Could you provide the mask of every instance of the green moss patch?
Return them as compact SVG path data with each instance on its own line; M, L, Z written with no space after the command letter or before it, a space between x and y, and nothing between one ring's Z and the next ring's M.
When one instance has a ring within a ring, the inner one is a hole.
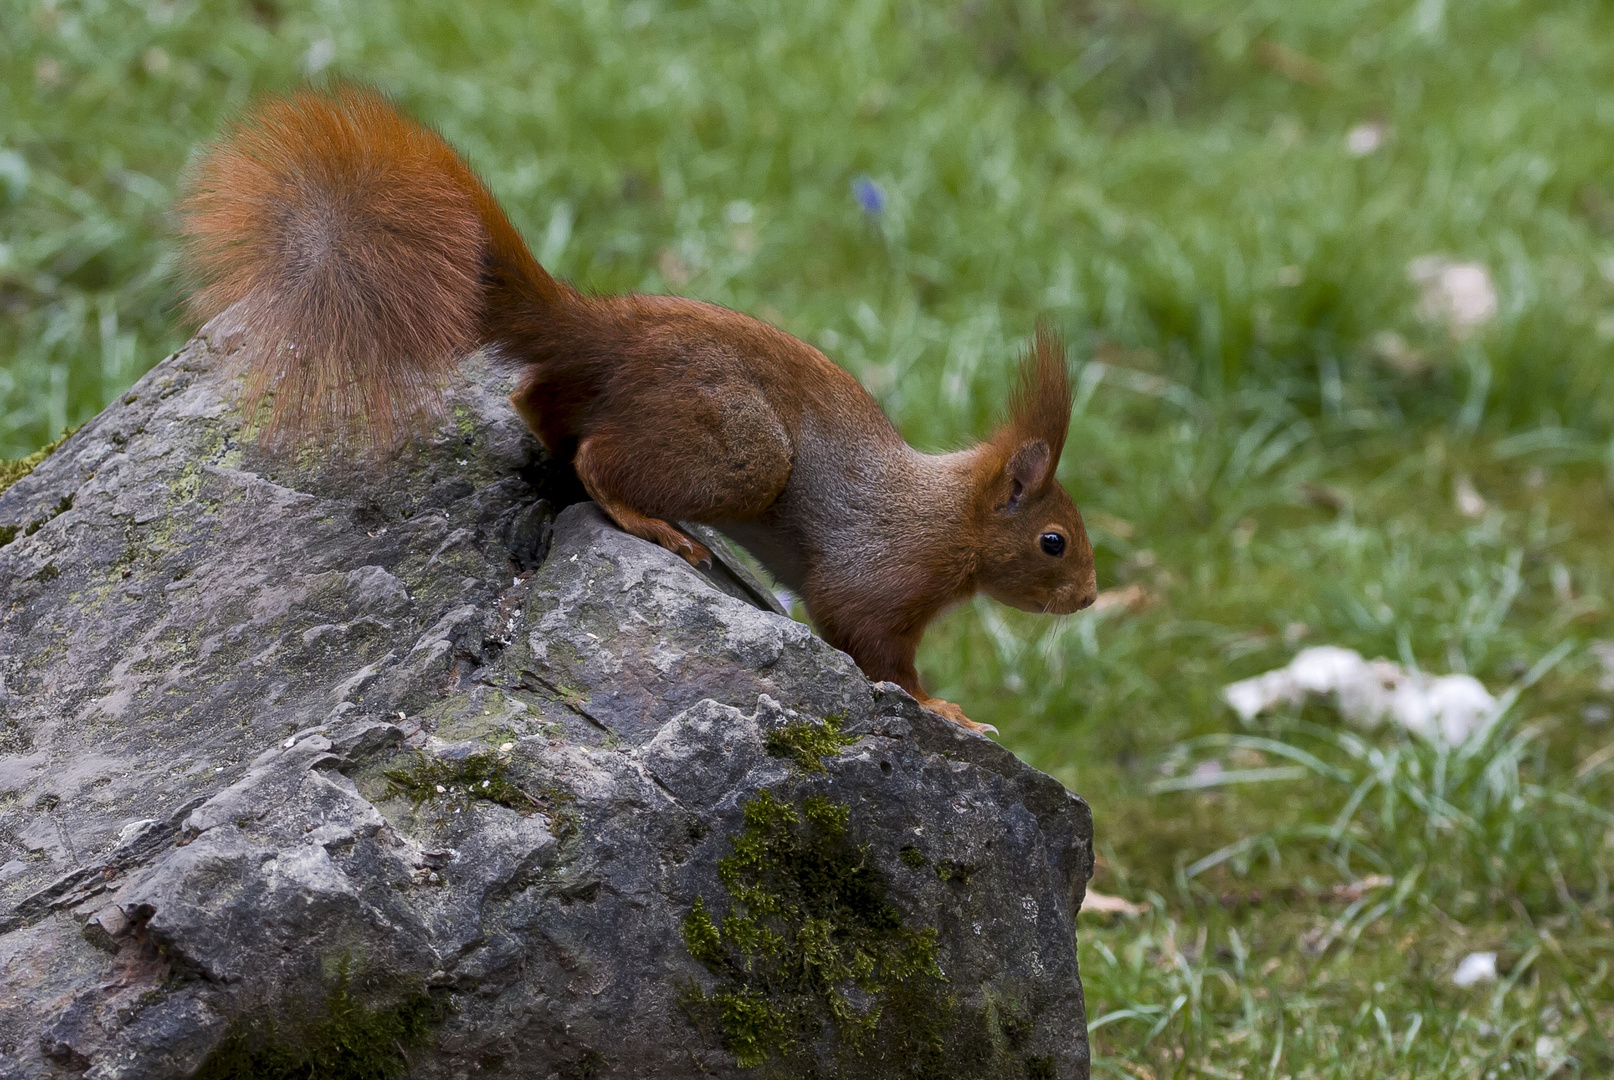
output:
M723 1044L743 1067L759 1067L763 1077L994 1078L1031 1076L1044 1060L1025 1055L1020 1047L1029 1031L1021 1009L988 996L984 1007L963 1007L939 968L937 930L913 924L888 897L887 881L867 846L856 843L849 830L850 808L816 795L791 801L765 789L744 804L744 830L731 838L731 852L719 861L717 871L732 900L721 918L699 896L682 924L687 948L718 980L712 991L691 986L683 1001L694 1023Z
M827 1030L841 1055L858 1055L873 1042L888 1042L898 1020L889 1010L892 989L912 983L938 1002L947 996L937 961L935 929L910 927L886 897L885 883L866 850L852 841L847 831L848 808L817 796L790 803L764 789L744 805L744 832L732 838L732 852L719 862L719 875L734 901L718 925L700 897L683 923L688 948L721 982L713 994L692 988L685 1001L700 1024L715 1029L742 1067L770 1061L805 1061Z
M281 1025L254 1019L239 1023L196 1073L195 1080L393 1080L406 1074L409 1068L407 1049L420 1042L443 1017L445 1007L422 988L409 989L386 1005L367 1005L354 993L345 962L322 1006L299 1019Z
M67 431L58 440L23 458L0 462L0 495L17 482L29 474L72 435L72 431ZM0 525L0 547L10 544L18 535L31 535L51 520L70 509L73 503L73 495L69 494L60 499L44 518L37 519L24 525Z
M474 754L460 759L438 759L416 751L414 765L405 769L388 769L384 774L391 784L389 794L405 796L417 805L433 801L464 807L476 801L490 802L525 812L547 808L540 796L526 792L509 777L506 763L495 753Z
M72 430L63 433L61 437L31 454L19 459L0 461L0 493L4 493L7 489L30 473L66 441L73 434Z
M856 741L856 737L840 734L845 717L831 716L819 721L810 721L789 725L769 732L765 738L765 748L770 755L790 759L807 772L824 772L823 759L838 754L840 750Z

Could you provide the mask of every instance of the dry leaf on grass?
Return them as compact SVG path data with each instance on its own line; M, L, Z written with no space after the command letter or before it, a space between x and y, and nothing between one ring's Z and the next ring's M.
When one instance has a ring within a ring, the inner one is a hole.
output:
M1080 911L1107 914L1137 915L1149 910L1147 905L1135 904L1120 897L1104 894L1090 889L1086 892Z
M1099 593L1092 606L1093 612L1100 613L1120 609L1135 611L1147 606L1155 598L1139 584L1135 583L1124 587L1106 590Z

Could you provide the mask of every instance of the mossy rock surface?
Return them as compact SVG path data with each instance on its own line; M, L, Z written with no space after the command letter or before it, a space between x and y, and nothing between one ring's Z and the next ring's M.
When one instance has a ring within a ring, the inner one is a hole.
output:
M0 494L0 869L0 1079L85 1074L98 1080L260 1074L380 1077L1086 1077L1088 1063L1073 921L1091 866L1090 818L1084 803L988 740L956 730L889 685L873 685L805 626L747 603L748 589L722 572L709 576L613 528L548 462L504 402L499 378L472 362L442 430L381 465L274 459L256 450L231 403L228 330L212 328Z

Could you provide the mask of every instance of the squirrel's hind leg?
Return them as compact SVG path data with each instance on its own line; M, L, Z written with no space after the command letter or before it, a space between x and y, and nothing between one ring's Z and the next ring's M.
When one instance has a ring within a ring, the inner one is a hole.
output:
M595 501L624 531L657 544L688 561L693 566L709 565L712 560L711 551L703 544L688 536L669 522L643 515L620 503L591 491Z
M575 470L585 490L601 509L624 531L661 546L696 566L710 562L712 557L709 548L685 534L670 522L640 512L628 504L617 492L619 485L612 482L612 471L608 463L609 455L603 451L598 437L588 437L581 442L573 462Z
M695 565L711 560L711 552L670 523L673 519L707 523L754 518L774 502L790 476L789 446L782 427L758 394L711 392L675 405L651 398L634 402L633 422L602 425L580 440L572 464L586 491L624 531L659 544Z
M624 531L661 546L696 566L710 562L712 557L709 549L666 521L640 513L612 493L600 465L598 448L593 439L584 439L572 463L584 489L602 510Z
M662 546L696 566L711 560L711 553L704 545L687 536L669 522L639 513L609 492L597 439L587 439L581 445L572 463L587 493L616 524L626 532ZM529 384L511 394L509 400L531 431L553 451L553 446L545 434L544 412L539 405L537 388Z

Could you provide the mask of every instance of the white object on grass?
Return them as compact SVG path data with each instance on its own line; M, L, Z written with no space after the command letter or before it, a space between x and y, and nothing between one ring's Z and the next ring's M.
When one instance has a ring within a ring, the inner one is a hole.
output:
M1538 1037L1534 1045L1535 1054L1542 1070L1540 1075L1547 1076L1556 1075L1559 1069L1568 1062L1569 1056L1564 1047L1563 1040L1555 1036L1543 1034Z
M1460 262L1441 255L1426 255L1412 260L1407 267L1408 278L1422 289L1416 315L1427 322L1443 324L1455 340L1465 339L1475 330L1493 320L1499 310L1498 296L1489 271L1482 263Z
M1388 126L1381 122L1367 121L1354 125L1347 133L1345 143L1347 151L1352 157L1364 157L1372 154L1382 147L1388 139L1390 132Z
M1590 643L1590 650L1602 669L1602 675L1599 682L1599 689L1604 692L1614 692L1614 641L1606 640L1598 640Z
M1454 483L1454 498L1458 511L1465 517L1473 519L1483 517L1489 507L1486 500L1479 494L1472 481L1467 475L1459 475Z
M1476 952L1467 955L1460 962L1452 978L1453 983L1460 988L1468 988L1483 982L1491 982L1496 980L1498 976L1496 965L1496 952Z
M1498 702L1480 682L1467 674L1428 676L1384 659L1366 660L1356 651L1335 646L1318 646L1301 651L1287 666L1225 687L1222 696L1245 722L1278 705L1299 705L1312 696L1332 696L1341 714L1350 722L1372 729L1387 720L1430 741L1458 745L1486 725Z

